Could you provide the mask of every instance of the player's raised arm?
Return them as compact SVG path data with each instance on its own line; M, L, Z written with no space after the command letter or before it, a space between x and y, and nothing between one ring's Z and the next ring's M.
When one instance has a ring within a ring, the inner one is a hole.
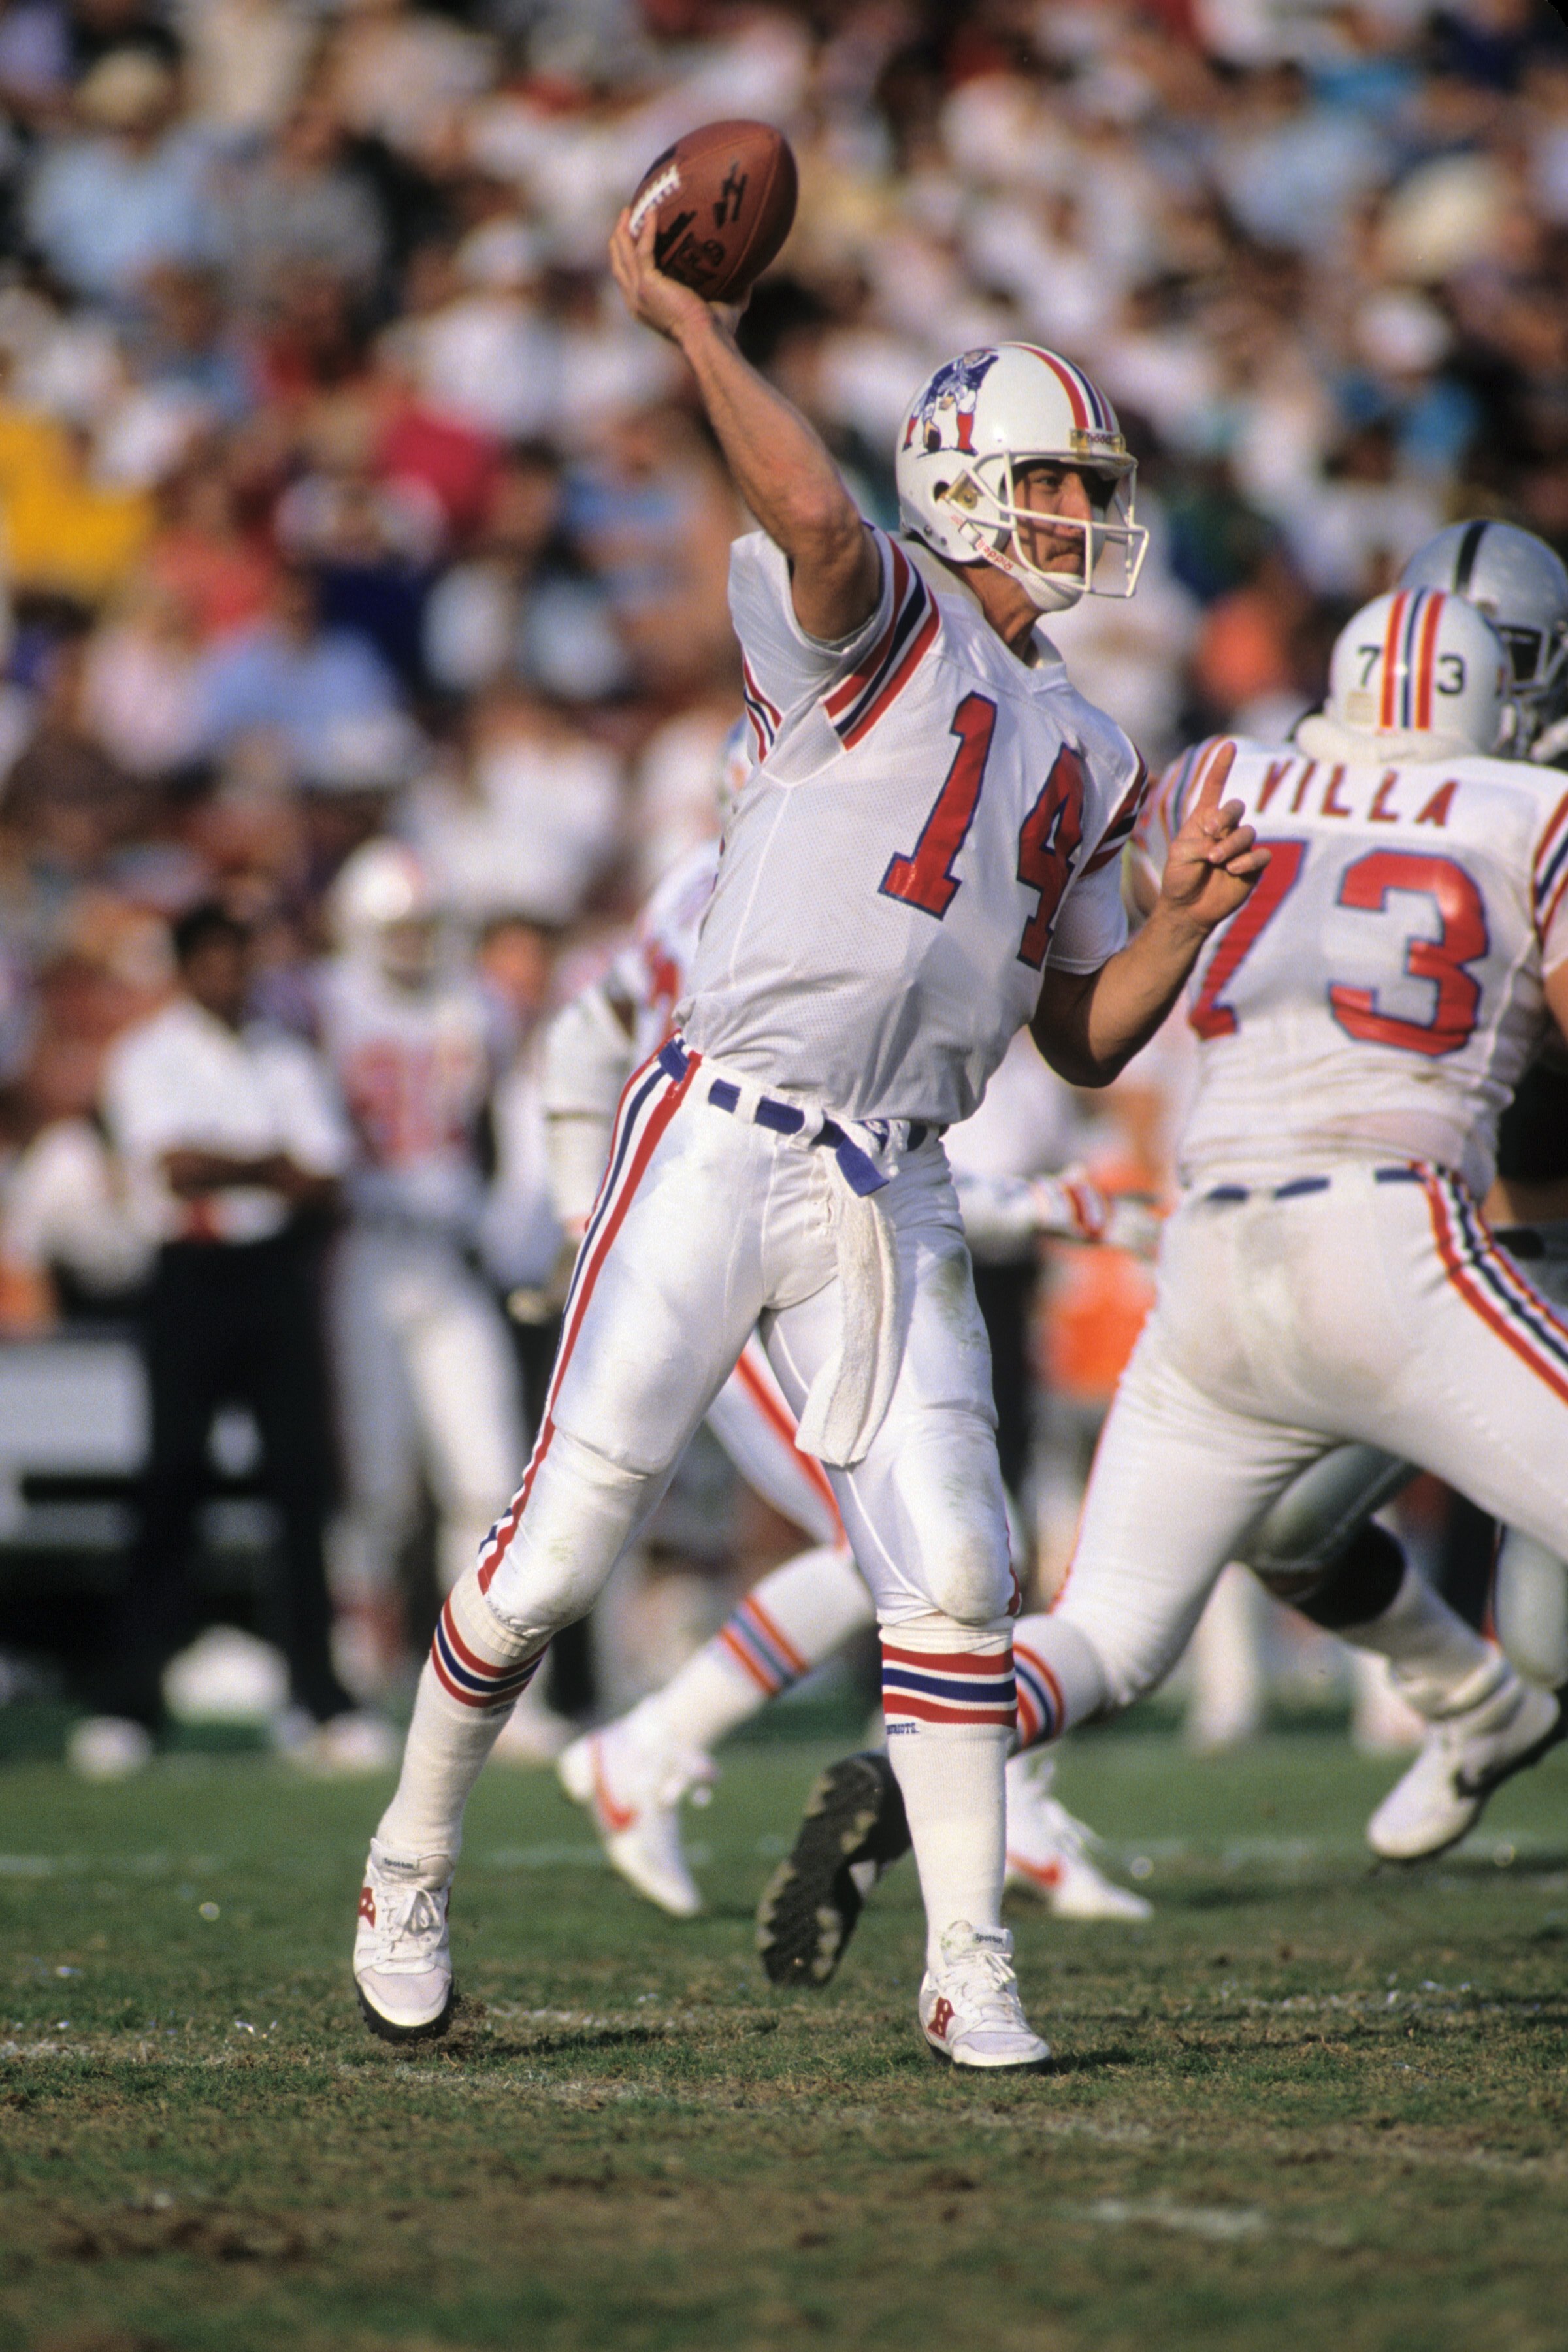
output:
M658 222L650 213L635 241L623 211L609 246L612 268L632 315L678 345L690 365L739 493L752 515L790 560L795 613L806 634L829 643L852 634L872 613L881 588L876 547L826 446L807 421L743 359L733 338L737 309L710 302L657 268L653 257Z
M1152 910L1139 935L1095 972L1082 975L1047 969L1030 1031L1044 1057L1068 1083L1093 1087L1108 1084L1163 1024L1211 932L1238 909L1268 861L1238 801L1222 802L1221 796L1234 761L1236 747L1226 741L1208 752L1194 803L1170 846Z

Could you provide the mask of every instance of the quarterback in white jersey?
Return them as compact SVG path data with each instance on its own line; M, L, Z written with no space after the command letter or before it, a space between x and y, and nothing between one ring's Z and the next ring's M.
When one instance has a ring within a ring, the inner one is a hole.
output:
M754 1333L709 1410L708 1423L743 1479L812 1539L812 1545L762 1578L711 1639L665 1685L613 1724L578 1738L557 1759L566 1792L589 1810L612 1864L639 1893L675 1916L690 1916L702 1906L680 1839L679 1801L714 1778L710 1752L724 1737L877 1622L868 1588L856 1567L823 1465L795 1444L795 1421ZM561 1224L575 1238L586 1228L608 1154L617 1103L627 1079L668 1038L720 867L718 839L695 845L654 889L626 950L554 1019L545 1040L543 1089L553 1196ZM1146 1917L1150 1906L1103 1876L1089 1855L1090 1837L1048 1792L1049 1758L1011 1763L1006 1791L1007 1884L1038 1894L1059 1916ZM1115 1227L1115 1210L1080 1171L1029 1178L966 1173L962 1127L946 1138L966 1239L1005 1245L1047 1234L1090 1242ZM721 802L729 810L750 773L743 721L727 744Z
M1071 1571L1055 1610L1017 1628L1020 1703L1041 1736L1128 1703L1169 1670L1226 1559L1248 1557L1252 1533L1300 1471L1350 1440L1427 1468L1560 1554L1568 1541L1568 1328L1491 1237L1475 1205L1490 1179L1497 1114L1552 1024L1568 1024L1568 796L1552 772L1489 756L1508 727L1500 643L1475 609L1437 591L1402 591L1364 609L1338 641L1330 708L1285 747L1242 746L1231 773L1271 858L1263 884L1198 961L1188 1011L1202 1041L1199 1087L1179 1150L1184 1197L1163 1238L1158 1301L1121 1383L1098 1452ZM1371 1825L1379 1850L1398 1853L1405 1815L1428 1820L1441 1777L1451 1840L1470 1826L1490 1790L1562 1736L1563 1708L1428 1595L1405 1594L1386 1631L1398 1688L1439 1734ZM1213 751L1200 747L1167 776L1142 836L1157 868Z
M493 1080L487 1008L477 986L437 957L437 908L426 876L403 844L375 840L354 853L335 887L331 908L342 950L321 977L321 1039L354 1125L360 1153L346 1187L352 1216L335 1255L331 1302L347 1475L351 1559L344 1565L367 1619L384 1613L425 1476L437 1511L437 1566L444 1589L457 1580L508 1496L523 1439L514 1359L496 1301L469 1262L484 1191L474 1136Z
M1209 930L1243 902L1263 862L1215 771L1167 859L1158 907L1126 945L1114 864L1140 804L1141 764L1120 731L1075 695L1038 625L1041 613L1116 572L1131 587L1141 535L1130 514L1132 464L1112 415L1078 370L1023 344L965 356L979 390L965 448L928 387L913 406L899 463L908 533L896 541L865 524L811 427L739 355L729 318L656 269L651 219L635 242L623 215L611 260L631 310L684 352L742 499L762 528L732 555L732 610L768 746L731 821L676 1034L626 1090L607 1172L578 1259L545 1417L521 1489L447 1605L415 1708L399 1789L372 1845L354 1969L367 2022L394 2036L440 2030L452 2002L444 1915L468 1789L553 1632L589 1608L757 1326L806 1450L821 1461L883 1626L884 1708L927 1908L927 1971L917 2000L921 2032L940 2056L964 2066L1038 2068L1048 2053L1024 2019L1002 1923L1005 1753L1013 1729L1012 1577L984 1339L939 1128L973 1108L1016 1030L1027 1022L1048 1061L1079 1083L1107 1083L1163 1021Z

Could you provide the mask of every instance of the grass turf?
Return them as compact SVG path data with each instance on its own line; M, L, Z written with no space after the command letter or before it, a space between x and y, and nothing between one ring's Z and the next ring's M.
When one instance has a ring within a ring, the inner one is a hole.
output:
M37 2352L319 2352L489 2346L569 2352L982 2345L997 2352L1130 2352L1136 2347L1352 2352L1556 2352L1568 2344L1564 1954L1568 1954L1568 1768L1560 1758L1501 1794L1470 1848L1415 1875L1371 1874L1359 1827L1391 1773L1324 1736L1278 1736L1241 1759L1193 1762L1166 1738L1099 1734L1064 1760L1061 1790L1128 1858L1147 1856L1158 1916L1149 1927L1068 1927L1025 1906L1014 1912L1025 1998L1058 2052L1054 2076L989 2084L930 2065L912 2029L920 1918L909 1864L877 1893L839 1981L825 1995L773 1993L752 1957L751 1907L822 1751L735 1749L710 1812L694 1818L712 1911L682 1926L637 1904L600 1865L585 1825L544 1774L487 1774L473 1805L454 1934L467 2006L436 2051L397 2054L365 2035L346 1987L353 1890L378 1789L307 1783L266 1762L175 1759L136 1783L91 1790L39 1764L0 1774L0 2346Z

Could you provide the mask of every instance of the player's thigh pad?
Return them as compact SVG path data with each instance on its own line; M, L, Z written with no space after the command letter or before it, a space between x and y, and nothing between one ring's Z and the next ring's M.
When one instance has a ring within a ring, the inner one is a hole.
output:
M1412 1466L1372 1446L1344 1444L1332 1448L1291 1482L1247 1539L1246 1560L1260 1577L1299 1580L1321 1575L1372 1517L1414 1475Z
M1123 1706L1159 1683L1185 1648L1219 1572L1279 1492L1322 1449L1314 1433L1271 1424L1213 1402L1173 1362L1157 1307L1124 1370L1095 1456L1073 1559L1051 1619L1072 1624L1096 1653L1112 1706Z
M885 1625L937 1613L964 1626L989 1627L1004 1620L1014 1594L1005 1503L996 1454L988 1343L975 1297L955 1196L941 1146L931 1144L910 1156L878 1200L892 1226L900 1276L904 1325L900 1368L885 1420L865 1458L850 1471L829 1474L851 1545ZM813 1378L838 1344L842 1318L837 1282L768 1320L767 1349L792 1408L797 1413Z
M1390 1375L1363 1418L1364 1434L1445 1478L1486 1511L1520 1529L1559 1558L1568 1553L1568 1315L1549 1302L1492 1238L1458 1181L1427 1173L1420 1183L1383 1187L1373 1207L1379 1253L1388 1267L1398 1316L1389 1338Z
M616 1465L642 1474L668 1471L726 1380L762 1309L762 1236L777 1142L697 1097L682 1102L639 1168L635 1163L597 1233L591 1227L571 1300L548 1412L553 1424Z
M795 1443L795 1420L759 1340L748 1340L735 1369L710 1406L708 1423L739 1474L763 1499L820 1545L842 1542L843 1530L828 1475L820 1463L800 1452Z

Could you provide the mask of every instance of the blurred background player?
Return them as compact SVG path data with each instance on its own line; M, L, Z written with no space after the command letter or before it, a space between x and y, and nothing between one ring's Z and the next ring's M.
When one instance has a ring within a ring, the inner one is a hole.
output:
M218 906L195 908L174 929L179 990L163 1009L120 1040L105 1071L107 1129L127 1168L137 1221L158 1244L144 1323L151 1433L138 1534L100 1717L78 1727L74 1757L84 1770L104 1772L144 1758L163 1716L163 1671L192 1632L189 1573L196 1509L209 1485L208 1447L216 1412L231 1401L248 1405L262 1440L262 1486L280 1512L279 1572L267 1599L264 1628L285 1656L298 1722L290 1736L323 1761L384 1761L386 1738L374 1719L360 1716L332 1667L323 1538L334 1489L330 1401L321 1320L320 1271L324 1223L351 1156L351 1142L316 1057L299 1041L247 1022L252 968L247 931Z
M378 838L354 852L334 884L331 911L339 951L322 976L320 1018L323 1047L351 1116L360 1149L345 1186L350 1220L337 1244L331 1306L342 1421L351 1553L346 1580L381 1643L369 1668L383 1676L403 1651L398 1570L426 1484L436 1514L436 1566L441 1592L461 1575L505 1505L526 1452L516 1361L500 1307L474 1263L486 1193L479 1136L495 1077L492 1012L456 940L420 860L402 843ZM516 1716L510 1739L521 1753L546 1752L565 1735L537 1696Z
M682 1848L679 1806L688 1792L704 1795L715 1774L710 1753L724 1737L877 1622L822 1465L795 1446L795 1418L754 1338L708 1413L709 1425L744 1479L814 1544L763 1578L719 1631L666 1684L617 1721L566 1748L558 1768L568 1794L589 1809L612 1863L636 1889L677 1916L692 1916L702 1905ZM1029 1318L1041 1236L1143 1238L1144 1226L1131 1204L1107 1203L1079 1171L1025 1176L1018 1164L1048 1160L1063 1139L1057 1086L1027 1040L1007 1055L975 1118L950 1130L946 1142L972 1255L983 1249L990 1284L975 1286L991 1339L1004 1481L1016 1495L1027 1461L1032 1381L1027 1359ZM653 894L628 950L555 1017L545 1044L545 1100L556 1209L565 1231L580 1237L604 1175L617 1104L628 1077L668 1036L719 866L719 840L697 845ZM1048 1793L1052 1759L1010 1769L1007 1788L1008 1883L1041 1895L1061 1916L1142 1917L1149 1905L1105 1878L1090 1858L1091 1835ZM719 799L726 818L751 770L744 720L726 739Z

